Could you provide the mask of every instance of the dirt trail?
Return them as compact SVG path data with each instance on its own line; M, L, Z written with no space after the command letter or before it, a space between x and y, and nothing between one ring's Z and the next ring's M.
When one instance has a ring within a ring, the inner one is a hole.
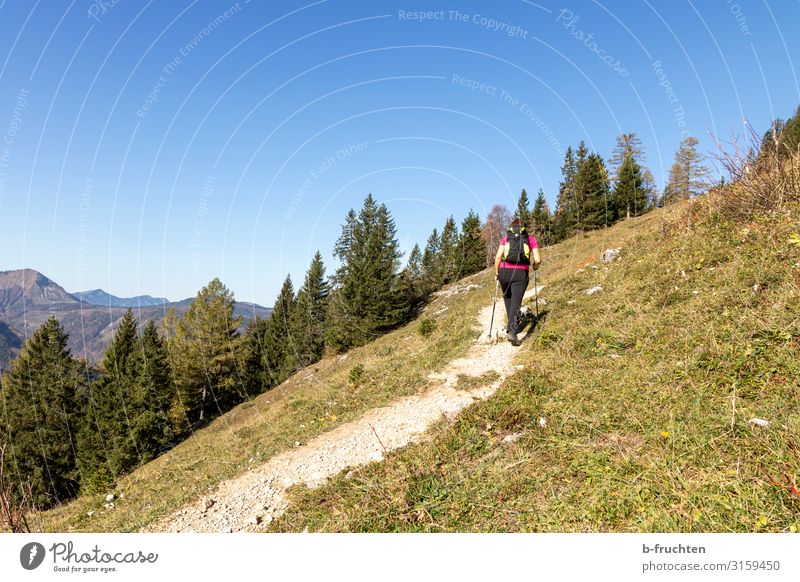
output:
M387 406L370 410L360 418L321 435L306 444L277 455L264 464L238 477L221 483L213 492L149 527L145 531L190 532L217 532L264 531L271 521L283 513L288 504L284 494L288 488L299 483L312 487L320 486L330 477L346 469L381 460L386 452L409 444L444 414L449 419L477 399L484 399L491 395L514 368L513 362L518 349L505 341L491 343L486 336L492 312L490 305L481 311L478 322L484 332L464 357L451 361L443 371L429 374L430 384L426 389L415 395L401 399ZM491 384L470 391L456 388L459 375L480 376L492 371L499 375ZM504 322L502 299L499 299L494 324L494 330L500 329ZM531 287L525 297L530 297L536 292Z

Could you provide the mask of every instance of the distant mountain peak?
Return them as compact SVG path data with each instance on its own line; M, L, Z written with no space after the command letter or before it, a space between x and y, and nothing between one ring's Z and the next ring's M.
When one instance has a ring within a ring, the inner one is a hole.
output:
M121 298L111 294L101 289L96 289L92 290L72 293L73 295L83 302L88 304L109 307L148 307L162 305L170 302L165 298L153 297L149 295L143 295L127 298Z

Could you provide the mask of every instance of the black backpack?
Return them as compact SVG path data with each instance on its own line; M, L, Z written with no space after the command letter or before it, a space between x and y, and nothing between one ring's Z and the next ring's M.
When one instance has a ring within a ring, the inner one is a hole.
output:
M530 265L530 247L526 255L525 247L529 244L527 232L524 227L514 227L508 229L507 236L508 251L503 261L511 264Z

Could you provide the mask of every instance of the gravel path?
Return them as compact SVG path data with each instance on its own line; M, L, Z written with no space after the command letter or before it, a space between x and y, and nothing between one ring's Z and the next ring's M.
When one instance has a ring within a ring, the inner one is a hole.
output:
M492 394L512 370L517 349L507 342L492 342L484 333L464 357L453 360L443 371L429 374L430 385L420 393L401 399L388 406L367 411L363 417L321 435L308 443L277 455L264 464L218 486L215 491L144 530L168 532L219 532L264 531L271 521L281 515L288 505L284 495L288 488L299 483L315 488L343 470L383 459L384 453L409 444L443 415L450 419L477 399L484 399ZM499 375L491 384L470 391L456 388L459 375L480 376L492 371ZM481 311L479 318L481 329L488 330L492 309L491 305ZM501 328L504 321L502 300L498 300L498 306L494 324L495 330ZM530 289L525 297L533 296L534 290Z

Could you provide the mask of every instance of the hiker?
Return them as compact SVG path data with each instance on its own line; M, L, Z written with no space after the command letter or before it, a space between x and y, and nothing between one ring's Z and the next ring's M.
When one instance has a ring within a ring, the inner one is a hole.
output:
M538 243L534 237L528 234L522 220L515 216L505 236L501 240L495 259L495 271L496 277L502 290L508 322L506 339L514 345L519 345L517 334L519 330L519 313L523 297L529 282L529 268L538 269L541 262L541 258Z

